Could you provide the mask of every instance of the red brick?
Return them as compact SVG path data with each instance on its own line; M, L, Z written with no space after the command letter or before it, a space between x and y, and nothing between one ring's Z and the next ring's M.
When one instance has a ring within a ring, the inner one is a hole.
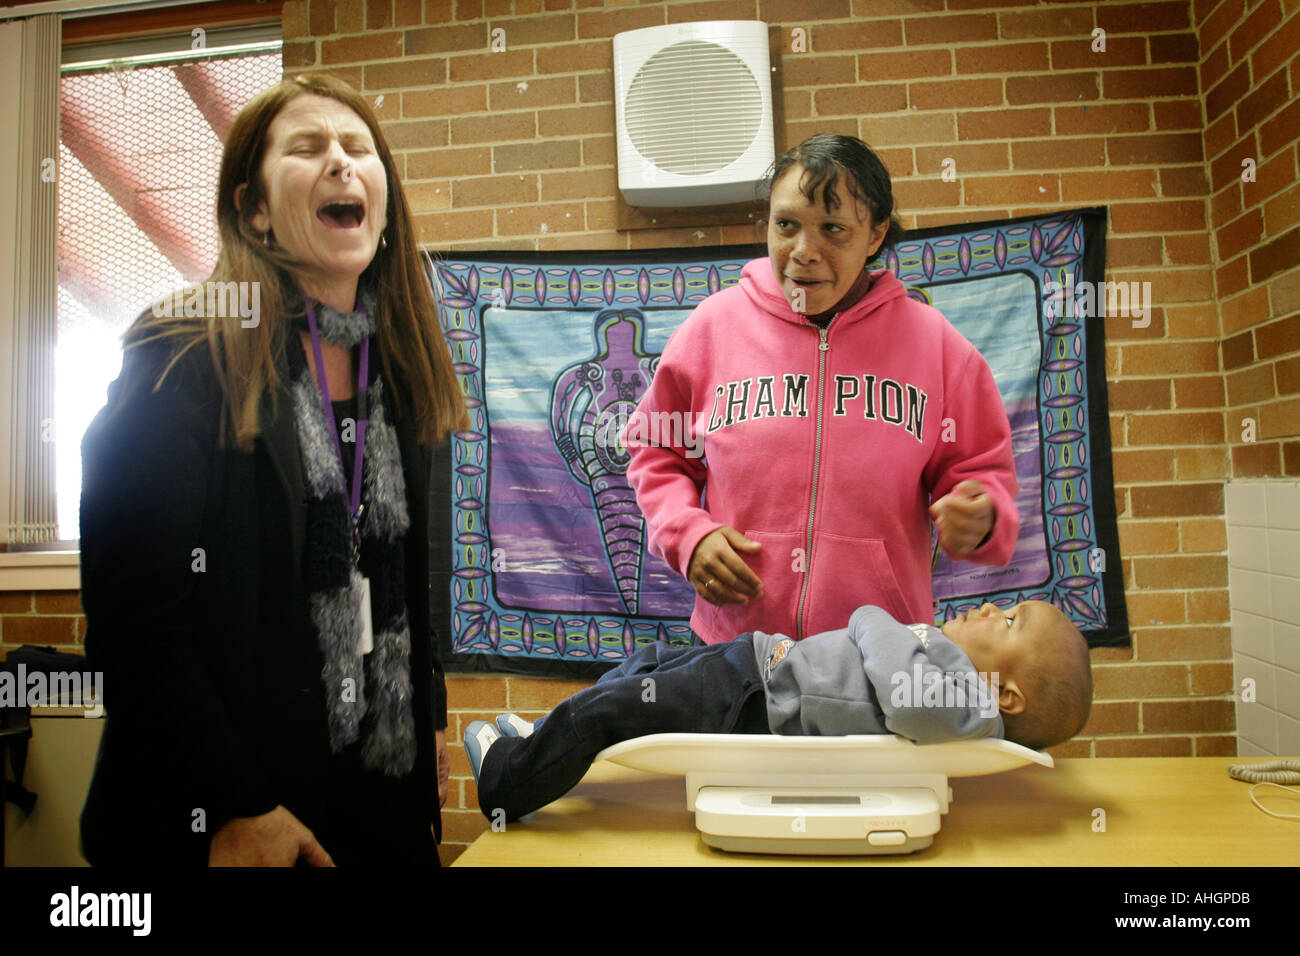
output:
M1106 30L1107 34L1134 33L1148 34L1154 32L1187 29L1190 25L1188 17L1188 5L1185 1L1156 3L1122 4L1118 3L1100 4L1096 6L1096 25Z
M911 78L932 78L952 74L951 53L946 50L918 50L898 53L871 53L859 55L857 59L858 74L862 82L873 82L892 81Z
M1202 49L1213 49L1222 40L1226 40L1232 29L1242 20L1244 13L1244 0L1224 0L1213 11L1201 26L1199 33Z
M1101 139L1076 139L1054 138L1049 140L1012 143L1012 158L1015 169L1058 169L1085 166L1105 166L1105 141Z
M1013 106L1037 103L1056 103L1098 99L1098 75L1094 73L1064 73L1022 77L1018 76L1006 78L1006 95L1008 104Z
M1227 260L1254 246L1262 235L1263 226L1261 212L1257 209L1253 209L1216 230L1215 235L1220 260Z
M582 164L582 145L576 140L493 146L493 171L499 173L553 169L576 168Z
M1296 228L1276 238L1249 253L1251 282L1259 283L1300 263L1300 228Z
M456 179L452 187L452 204L455 208L474 207L495 207L500 205L534 203L538 201L538 189L535 175L511 175Z
M1195 97L1199 91L1195 67L1180 67L1156 67L1124 70L1110 69L1103 73L1103 96L1108 99L1123 99L1182 96Z
M34 593L25 591L0 591L0 614L31 613L33 609L33 603Z
M496 29L504 30L504 40L507 51L520 46L559 43L576 40L576 19L572 14L526 17L513 17L491 20L488 25L488 37L490 42Z
M1233 478L1262 477L1275 476L1279 474L1279 445L1275 443L1253 442L1248 444L1232 446L1231 451Z
M759 19L769 23L798 23L813 20L847 19L853 14L850 0L759 0Z
M454 176L470 176L492 172L491 149L487 147L473 147L464 149L444 149L407 153L407 179L415 180Z
M34 644L38 645L53 644L70 644L75 642L75 629L76 617L67 615L53 616L21 615L6 615L0 618L0 641L6 644Z
M1186 731L1231 731L1234 727L1235 717L1233 700L1202 700L1198 701L1143 701L1142 706L1143 728L1146 732L1159 733Z
M1276 389L1278 395L1291 395L1300 394L1300 356L1273 363L1276 379ZM1300 348L1300 344L1296 344L1296 348Z
M1223 416L1217 412L1177 412L1166 414L1136 414L1129 417L1127 431L1128 443L1135 446L1148 445L1201 445L1224 441ZM1157 497L1150 500L1137 494L1139 489L1134 489L1133 506L1135 516L1142 517L1184 513L1206 513L1199 511L1187 512L1179 511L1141 510L1146 505L1157 509L1164 507ZM1199 493L1209 494L1212 486L1199 486ZM1183 486L1178 494L1187 493L1188 486ZM1175 507L1171 497L1168 507ZM1165 494L1175 494L1165 489Z
M1131 204L1127 203L1111 206L1111 227L1116 232L1149 233L1155 231L1186 231L1201 230L1205 229L1204 206L1203 202L1188 200L1167 200L1167 201Z
M612 46L607 44L584 42L558 45L550 45L537 49L536 56L537 72L541 74L612 70Z
M1134 638L1138 659L1143 661L1166 660L1222 660L1231 657L1230 630L1227 626L1201 626L1197 627L1158 627L1137 629Z
M945 160L952 160L958 176L971 172L1002 172L1010 170L1009 147L1005 142L994 144L948 145L937 147L918 147L915 151L916 169L922 175L932 176L942 174ZM887 167L897 179L894 164L882 157Z
M901 84L892 86L876 85L868 86L858 85L818 90L813 94L817 117L846 116L856 117L871 112L896 112L907 108L907 88Z
M1121 360L1125 376L1133 376L1188 373L1193 372L1215 372L1219 370L1219 348L1217 342L1180 342L1174 343L1136 343L1122 345Z
M1074 107L1059 106L1054 109L1056 124L1056 134L1064 136L1094 133L1121 133L1144 132L1150 130L1150 117L1147 103L1126 103L1122 104L1103 104Z
M784 59L782 63L782 71L784 83L787 88L807 86L822 87L848 85L856 82L856 58L848 55L822 55L800 54Z
M326 65L339 63L364 62L394 58L404 56L403 35L400 31L392 31L321 41L321 63Z
M1281 22L1281 11L1278 0L1264 0L1234 28L1229 36L1229 45L1232 62L1236 62L1244 56L1267 36L1272 33Z
M1131 136L1112 136L1107 138L1109 160L1112 165L1152 165L1200 163L1203 159L1201 137L1194 133L1163 133Z
M1295 53L1300 47L1300 15L1292 15L1254 51L1251 57L1252 74L1256 77L1266 77L1276 69L1295 57Z
M992 140L1028 139L1052 135L1052 115L1050 109L987 110L962 114L958 119L959 137L963 140Z
M1156 129L1160 131L1171 130L1198 130L1202 129L1201 108L1198 100L1155 101L1152 106Z
M1219 120L1211 122L1205 129L1204 135L1205 151L1206 156L1210 158L1216 157L1229 148L1237 139L1237 132L1235 111L1228 111Z
M1108 405L1112 411L1129 411L1171 408L1170 381L1159 379L1132 379L1109 383L1107 390ZM1124 553L1129 553L1127 548Z
M40 614L80 614L82 610L79 591L71 590L67 591L39 591L34 593L35 601L35 613Z
M1055 175L1023 173L1011 176L968 177L963 180L964 203L980 206L1004 203L1038 203L1059 201L1058 179Z
M859 135L866 143L874 148L882 146L917 146L938 143L949 143L954 141L955 114L935 112L897 117L885 117L863 116L859 124Z
M579 39L610 38L616 33L665 24L666 20L663 7L621 7L606 11L584 12L578 14L577 25Z
M1242 201L1242 184L1238 181L1228 185L1225 189L1213 196L1211 203L1211 222L1212 228L1216 229L1239 216L1245 207Z
M915 109L923 110L986 107L1003 105L1002 81L998 79L977 79L973 80L949 80L927 83L912 83L908 85L908 105ZM881 105L882 110L889 107Z
M1205 197L1208 193L1208 186L1204 169L1200 167L1177 167L1173 168L1162 168L1159 173L1161 194L1166 197L1181 197L1186 196Z
M1011 43L1001 42L993 45L969 47L959 47L955 49L956 72L960 75L992 73L1002 76L1013 73L1026 72L1043 72L1052 68L1048 53L1049 49L1047 43ZM918 51L890 55L914 59L933 54L949 55L947 51ZM860 70L862 61L868 54L860 58Z
M1278 234L1291 225L1300 222L1300 183L1280 195L1266 202L1264 209L1266 233L1270 235Z
M1300 315L1294 314L1258 327L1254 331L1257 351L1260 359L1269 359L1292 352L1300 351Z
M1289 100L1287 75L1285 70L1279 70L1244 97L1236 107L1238 128L1243 130L1257 128L1279 108L1287 104Z
M1098 739L1095 743L1095 756L1110 758L1121 757L1192 757L1192 740L1186 737L1164 737L1144 736L1142 737L1114 738Z
M1248 131L1246 135L1217 157L1210 162L1210 189L1216 194L1231 183L1240 182L1247 160L1257 161L1258 151L1255 147L1254 131Z
M903 26L900 20L873 21L850 23L820 23L811 29L811 50L816 53L850 50L875 49L901 46L903 42Z
M1079 41L1089 45L1093 21L1092 10L1087 8L1057 8L1052 9L1017 12L999 12L998 17L1000 38L1007 39L1070 37L1075 36L1089 38Z
M1201 63L1199 69L1202 89L1209 89L1216 85L1228 72L1231 66L1228 50L1228 45L1226 40L1210 50Z
M1228 406L1237 406L1275 398L1274 380L1271 365L1262 365L1228 373L1225 377Z
M1221 342L1223 369L1227 370L1238 369L1255 362L1254 345L1254 336L1252 331L1246 331L1226 338Z
M928 17L910 17L903 22L906 46L932 45L981 41L990 41L998 39L998 19L992 14L947 14L942 16Z
M1141 236L1137 237L1115 237L1108 239L1106 249L1108 263L1113 267L1120 268L1139 266L1160 266L1164 264L1162 239L1157 236ZM1077 201L1077 197L1071 195L1066 189L1063 176L1062 201ZM1081 179L1086 179L1088 174L1075 174Z
M715 20L751 20L755 18L755 6L753 0L706 0L699 2L670 5L666 11L669 24L683 22L701 22Z
M1136 584L1138 588L1166 589L1214 587L1227 587L1228 577L1226 556L1204 555L1164 555L1149 557L1135 557L1133 563ZM1136 488L1132 492L1153 490Z
M443 58L406 59L391 63L369 64L364 66L364 85L367 92L406 88L417 88L446 83L447 61Z
M499 79L510 77L528 79L534 75L534 52L531 48L493 53L478 53L454 56L449 59L449 75L452 82L466 82Z
M1192 33L1176 34L1152 35L1150 39L1151 63L1182 62L1196 64L1199 60L1199 48L1196 35Z
M1094 41L1088 27L1066 40L1055 41L1051 45L1052 67L1057 70L1102 69L1112 69L1123 66L1144 66L1148 64L1146 39L1142 37L1107 37L1105 52L1094 51L1092 47ZM1050 15L1051 11L1043 11Z
M536 78L520 83L508 82L491 84L488 89L491 111L528 109L576 103L576 88L575 77L559 77Z
M1224 79L1211 89L1205 96L1206 114L1207 120L1212 121L1234 106L1247 94L1250 88L1250 83L1248 63L1244 61L1231 70Z

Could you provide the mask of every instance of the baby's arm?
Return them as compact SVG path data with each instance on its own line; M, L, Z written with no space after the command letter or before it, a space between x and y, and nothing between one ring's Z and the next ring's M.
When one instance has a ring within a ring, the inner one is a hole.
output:
M875 690L888 730L922 744L1004 735L996 696L976 672L965 654L935 628L916 626L918 630L900 624L880 608L864 607L855 612L850 621L850 633L861 651L866 674Z

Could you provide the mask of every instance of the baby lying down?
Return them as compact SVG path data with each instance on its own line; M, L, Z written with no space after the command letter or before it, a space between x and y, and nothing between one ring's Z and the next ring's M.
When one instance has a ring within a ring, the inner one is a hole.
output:
M676 649L662 643L644 647L593 685L562 702L533 725L511 713L467 726L464 742L478 786L480 809L490 818L514 820L561 797L582 779L597 753L621 740L669 732L811 735L897 734L923 744L997 736L1037 750L1066 741L1081 730L1089 715L1092 693L1089 653L1083 637L1060 610L1048 603L1030 600L1005 611L991 603L937 627L927 624L902 625L880 608L865 606L854 612L847 628L819 634L798 642L777 634L744 634L729 643Z

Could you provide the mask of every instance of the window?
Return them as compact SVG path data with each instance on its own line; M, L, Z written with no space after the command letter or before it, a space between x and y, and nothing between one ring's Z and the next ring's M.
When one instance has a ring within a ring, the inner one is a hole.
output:
M267 40L265 28L207 34L204 49L192 50L189 35L172 42L172 51L130 55L119 45L114 57L101 48L82 48L64 62L60 86L61 134L59 164L58 261L58 308L54 407L58 537L66 542L77 539L81 473L80 444L83 433L106 399L106 389L120 371L122 334L141 311L162 294L207 277L217 258L215 191L224 136L238 111L257 93L282 79L279 39Z

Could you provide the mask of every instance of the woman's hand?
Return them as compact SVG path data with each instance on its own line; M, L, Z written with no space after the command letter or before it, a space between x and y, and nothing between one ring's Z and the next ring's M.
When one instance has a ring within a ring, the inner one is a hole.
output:
M437 788L440 808L445 806L448 793L450 768L450 761L446 743L445 729L435 731L435 741L437 776Z
M953 558L960 558L976 549L992 531L995 517L995 508L992 499L979 481L965 480L956 485L949 493L930 506L929 512L937 527L940 543L947 554Z
M695 548L688 569L688 579L700 596L710 603L720 605L747 603L749 597L760 597L763 592L762 582L748 566L737 550L753 554L761 551L761 543L748 538L730 526L723 526L704 537Z
M308 828L283 806L278 806L273 810L260 816L230 819L213 837L210 845L209 866L294 866L301 857L312 866L334 866L333 861Z

